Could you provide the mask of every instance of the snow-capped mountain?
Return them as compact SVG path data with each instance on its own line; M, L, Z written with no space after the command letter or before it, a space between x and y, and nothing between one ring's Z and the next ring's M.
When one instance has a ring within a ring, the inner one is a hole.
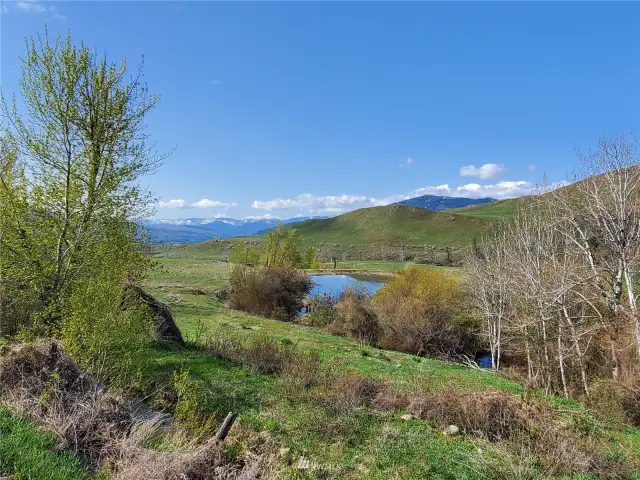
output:
M237 236L249 236L263 233L275 227L278 223L293 224L313 218L325 218L323 217L298 217L286 220L274 219L244 219L222 218L194 218L172 219L148 219L141 222L149 233L152 242L158 243L162 242L171 243L195 243L217 238L227 238Z

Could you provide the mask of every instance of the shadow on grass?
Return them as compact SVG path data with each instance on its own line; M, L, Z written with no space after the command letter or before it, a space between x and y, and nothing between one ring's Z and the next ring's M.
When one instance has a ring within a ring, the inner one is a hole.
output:
M210 405L206 405L206 409L216 414L223 415L230 411L241 414L247 411L263 408L272 401L278 387L277 380L268 376L252 373L228 361L204 354L201 350L196 347L175 348L157 343L150 348L154 356L153 369L151 373L154 378L170 382L172 372L179 371L183 369L188 370L191 376L205 387L211 395Z

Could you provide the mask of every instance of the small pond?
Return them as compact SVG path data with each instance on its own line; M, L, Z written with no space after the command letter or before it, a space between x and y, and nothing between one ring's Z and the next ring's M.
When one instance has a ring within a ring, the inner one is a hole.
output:
M370 275L360 275L329 274L325 275L315 275L310 277L315 282L315 286L311 292L311 295L326 294L337 297L346 287L358 287L365 288L369 294L373 294L385 284L386 277Z

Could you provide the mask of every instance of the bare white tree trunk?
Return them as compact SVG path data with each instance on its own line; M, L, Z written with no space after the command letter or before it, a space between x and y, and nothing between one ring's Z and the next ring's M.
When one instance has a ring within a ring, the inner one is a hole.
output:
M575 326L569 315L565 305L563 305L562 310L564 317L569 329L573 345L576 352L577 359L581 375L581 380L583 389L586 395L589 396L589 390L586 370L585 366L584 357L579 341L579 338L576 331Z
M558 324L557 344L558 352L558 358L559 366L561 377L561 381L565 398L569 397L565 372L564 359L563 345L562 340L562 319L559 319Z

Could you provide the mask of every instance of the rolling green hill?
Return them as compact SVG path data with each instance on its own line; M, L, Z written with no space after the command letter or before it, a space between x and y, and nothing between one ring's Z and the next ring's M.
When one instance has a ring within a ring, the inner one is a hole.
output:
M515 207L511 200L473 206L453 210L435 211L404 205L394 205L361 209L331 218L310 220L299 223L296 227L306 245L315 246L322 261L334 258L341 260L354 260L423 261L427 263L445 263L458 260L460 255L454 255L450 260L448 252L456 252L470 245L472 240L489 231L492 226L501 219L509 216ZM175 258L225 259L230 250L240 245L258 245L262 239L261 235L209 241L175 248L158 256L167 256Z
M494 220L501 220L511 217L515 212L521 200L519 197L515 199L510 199L497 201L485 204L472 205L465 207L447 210L447 212L471 217Z
M479 236L490 228L496 219L470 215L461 215L452 211L433 211L418 207L403 205L392 205L357 210L332 218L321 220L312 220L300 223L296 227L301 235L308 243L369 244L424 244L446 246L457 248L468 245L474 236Z

